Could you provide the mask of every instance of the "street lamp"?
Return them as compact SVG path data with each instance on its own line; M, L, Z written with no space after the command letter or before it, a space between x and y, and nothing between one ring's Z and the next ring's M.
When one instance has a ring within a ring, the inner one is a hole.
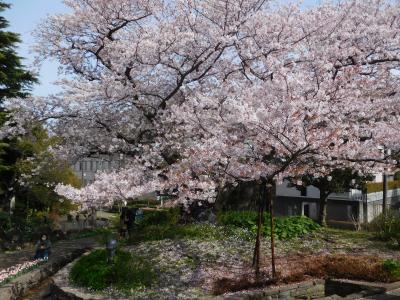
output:
M116 252L117 246L117 242L115 238L109 238L106 245L107 253L107 262L110 264L114 263L114 260Z

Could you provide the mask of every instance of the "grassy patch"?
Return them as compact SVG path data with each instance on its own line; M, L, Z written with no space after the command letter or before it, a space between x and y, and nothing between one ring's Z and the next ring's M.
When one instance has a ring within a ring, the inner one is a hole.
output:
M377 238L388 242L394 245L400 246L400 213L394 210L390 210L384 215L382 214L377 217L369 224L368 228Z
M78 260L72 268L70 274L70 279L76 284L95 290L102 290L109 286L115 287L119 290L128 293L142 287L149 287L153 282L155 277L155 273L147 261L140 257L124 251L118 250L115 259L114 264L107 264L107 254L106 250L96 250Z
M230 238L242 240L250 240L254 238L254 234L251 232L245 229L229 226L216 226L208 224L194 224L180 225L166 224L164 225L156 225L142 226L133 231L129 240L129 244L135 244L146 241L155 241L167 239L176 240L182 239L207 241L208 240L220 240Z
M321 232L326 234L334 238L349 240L368 240L373 238L374 236L371 232L365 231L358 231L343 229L339 229L327 227L322 229L321 228Z

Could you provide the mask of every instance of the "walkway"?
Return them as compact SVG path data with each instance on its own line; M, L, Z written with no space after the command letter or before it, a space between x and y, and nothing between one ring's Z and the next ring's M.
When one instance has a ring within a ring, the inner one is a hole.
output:
M88 248L92 248L98 244L94 238L80 238L82 239L66 240L62 240L57 242L53 244L52 250L52 254L50 257L50 262L60 256L63 256L77 249ZM35 251L34 246L17 251L12 252L0 253L0 270L22 263L33 258Z
M101 245L92 237L88 238L84 238L71 240L65 240L55 243L52 248L52 254L50 257L49 261L30 272L22 275L18 277L10 283L0 286L0 300L19 299L30 290L33 289L37 290L35 287L39 286L60 269L77 257L83 254L87 250ZM32 259L34 249L32 248L10 253L0 253L0 270L26 261ZM41 298L35 296L31 298L31 294L27 299L41 299ZM35 294L41 291L35 291Z

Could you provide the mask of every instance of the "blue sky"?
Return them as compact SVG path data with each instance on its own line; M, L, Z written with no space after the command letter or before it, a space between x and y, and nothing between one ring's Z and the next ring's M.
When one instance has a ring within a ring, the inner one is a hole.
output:
M65 12L67 11L61 0L5 0L5 2L9 3L13 6L3 14L10 23L9 30L21 34L22 43L19 47L18 52L20 56L25 58L24 63L29 69L33 62L33 55L30 50L30 48L34 43L32 32L37 26L47 15ZM46 61L40 70L39 76L40 84L36 85L33 90L33 95L44 96L58 92L59 88L52 83L57 79L58 75L57 73L58 65L56 61ZM304 0L303 6L308 7L320 2L320 0Z
M25 58L23 63L29 68L33 62L33 53L31 53L30 48L34 43L32 32L41 21L49 14L53 14L67 11L61 0L5 0L6 3L10 3L12 5L11 9L5 11L4 16L10 22L10 26L8 30L19 33L21 37L22 42L19 46L18 52L20 56ZM33 94L43 96L59 91L58 87L52 84L56 80L58 64L54 61L46 61L41 68L39 76L40 83L34 87Z

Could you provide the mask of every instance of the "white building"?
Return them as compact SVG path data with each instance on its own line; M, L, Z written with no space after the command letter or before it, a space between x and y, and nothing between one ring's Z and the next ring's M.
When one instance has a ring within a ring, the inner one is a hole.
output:
M118 169L125 165L124 155L120 155L108 156L104 155L100 155L96 157L91 157L83 158L77 161L72 167L73 170L77 177L81 179L82 184L85 186L93 182L95 178L95 173L100 172L109 171Z
M327 215L327 219L332 222L353 222L351 221L367 222L371 221L382 212L383 204L383 191L371 193L364 193L358 189L351 189L350 191L342 193L332 193L328 198ZM320 194L319 189L313 186L307 186L301 192L298 188L288 186L288 182L285 182L278 186L276 191L277 199L275 203L276 207L276 212L281 215L305 215L313 219L317 220L319 215L319 198ZM400 208L400 188L387 190L387 206L395 209ZM381 173L376 175L374 181L383 185ZM392 181L394 176L388 176L388 181Z

